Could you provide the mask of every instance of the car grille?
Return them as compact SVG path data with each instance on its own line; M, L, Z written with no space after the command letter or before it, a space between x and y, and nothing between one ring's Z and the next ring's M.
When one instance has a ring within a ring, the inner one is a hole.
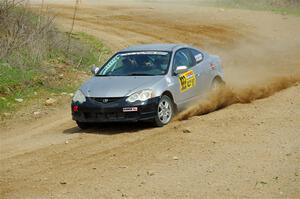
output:
M98 101L97 102L108 104L106 103L111 103L119 101L123 99L123 97L109 98L105 98L91 97L90 99L94 101Z
M135 118L137 115L137 113L125 113L117 112L115 113L84 113L84 117L87 119L94 119L111 120L126 119Z

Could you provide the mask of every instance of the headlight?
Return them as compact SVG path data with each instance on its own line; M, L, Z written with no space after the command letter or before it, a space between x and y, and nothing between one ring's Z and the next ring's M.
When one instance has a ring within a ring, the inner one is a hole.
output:
M82 103L86 101L86 98L83 93L79 90L77 91L76 92L73 98L73 102L77 102Z
M152 90L143 90L138 92L137 92L129 96L126 100L128 102L132 103L136 101L145 101L151 98L152 96Z

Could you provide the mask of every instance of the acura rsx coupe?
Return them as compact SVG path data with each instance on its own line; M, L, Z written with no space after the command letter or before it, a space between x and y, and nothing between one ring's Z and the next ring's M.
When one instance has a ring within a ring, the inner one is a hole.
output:
M75 94L72 101L71 107L73 119L81 129L88 128L91 123L113 122L146 121L152 121L154 125L161 127L169 123L176 112L181 111L208 91L217 87L223 83L223 73L219 57L187 45L169 44L150 44L133 46L122 50L114 55L101 67L92 67L93 77L85 82Z

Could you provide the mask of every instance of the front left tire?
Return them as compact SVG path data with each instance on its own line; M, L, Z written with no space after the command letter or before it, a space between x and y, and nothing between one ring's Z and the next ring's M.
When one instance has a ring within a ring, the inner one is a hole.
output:
M172 119L174 115L175 110L174 108L174 104L171 98L165 95L163 95L160 100L158 104L157 111L154 121L155 126L160 127L161 127L168 124Z

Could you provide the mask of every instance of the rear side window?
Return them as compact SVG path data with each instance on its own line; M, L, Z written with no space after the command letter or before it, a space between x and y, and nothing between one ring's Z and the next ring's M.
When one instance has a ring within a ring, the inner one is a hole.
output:
M194 49L190 49L191 52L195 59L197 64L203 61L204 57L202 53L199 51Z
M193 57L188 49L182 49L180 50L179 50L175 53L173 67L174 69L179 66L186 66L190 68L194 66L195 65L195 61Z

